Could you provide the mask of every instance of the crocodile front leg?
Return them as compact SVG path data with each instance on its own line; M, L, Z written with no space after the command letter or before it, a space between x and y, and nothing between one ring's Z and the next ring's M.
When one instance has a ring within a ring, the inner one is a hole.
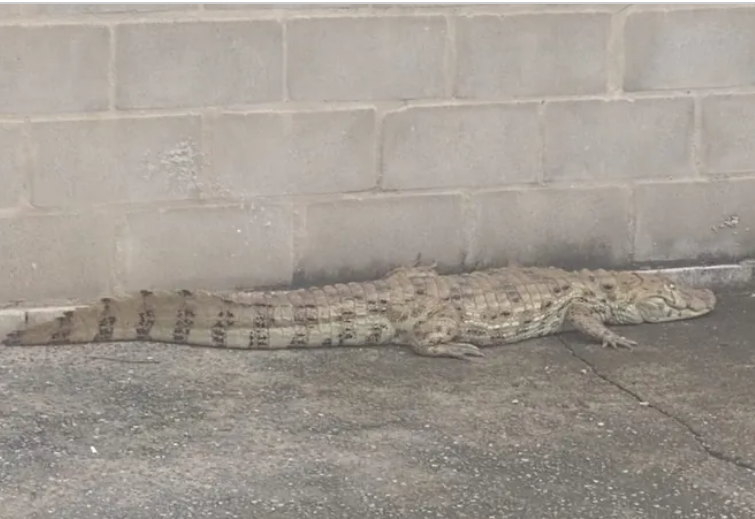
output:
M601 317L587 306L575 302L569 309L566 316L566 320L572 324L575 328L584 334L592 338L602 342L603 347L632 349L637 343L615 333L606 327Z

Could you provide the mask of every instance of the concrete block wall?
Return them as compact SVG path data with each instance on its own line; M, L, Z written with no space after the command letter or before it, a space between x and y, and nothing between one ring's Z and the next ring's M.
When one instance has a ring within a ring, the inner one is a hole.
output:
M755 256L755 7L744 5L491 5L401 6L359 4L273 5L25 4L0 7L0 304L81 300L135 289L165 287L243 288L365 279L401 265L436 261L444 272L510 264L622 267L645 262L722 262Z

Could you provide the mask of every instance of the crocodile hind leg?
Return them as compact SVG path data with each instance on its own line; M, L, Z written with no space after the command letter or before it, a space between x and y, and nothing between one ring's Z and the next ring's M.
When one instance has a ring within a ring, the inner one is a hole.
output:
M411 344L413 351L419 355L431 357L441 357L452 358L462 360L469 360L473 357L482 357L483 353L477 346L467 343L438 343L440 344L425 343L417 341Z
M467 343L456 342L455 340L458 336L460 327L460 319L457 312L450 307L445 306L421 319L414 326L410 338L409 343L415 353L419 355L431 357L443 357L464 360L469 360L473 357L482 357L483 353L477 346Z

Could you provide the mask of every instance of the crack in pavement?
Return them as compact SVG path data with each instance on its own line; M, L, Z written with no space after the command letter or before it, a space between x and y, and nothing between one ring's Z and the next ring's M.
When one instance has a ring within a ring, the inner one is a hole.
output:
M645 399L638 393L616 381L598 370L597 367L576 352L572 346L562 337L558 335L558 340L562 343L569 353L589 368L592 373L599 378L644 405L654 410L677 424L686 430L694 439L702 449L706 453L713 458L753 472L755 472L755 464L747 461L740 457L729 455L708 445L703 435L690 424L681 418L665 410L657 404L653 404L649 400Z

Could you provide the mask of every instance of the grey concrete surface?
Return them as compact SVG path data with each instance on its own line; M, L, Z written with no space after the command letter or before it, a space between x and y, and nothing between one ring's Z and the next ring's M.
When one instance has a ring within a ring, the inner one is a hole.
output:
M755 350L752 343L755 302L752 288L726 292L716 313L694 321L628 328L624 332L642 343L634 352L605 350L573 334L487 350L485 360L467 363L418 357L399 347L275 352L231 351L138 344L0 350L0 518L305 518L462 517L485 518L747 518L755 516Z

